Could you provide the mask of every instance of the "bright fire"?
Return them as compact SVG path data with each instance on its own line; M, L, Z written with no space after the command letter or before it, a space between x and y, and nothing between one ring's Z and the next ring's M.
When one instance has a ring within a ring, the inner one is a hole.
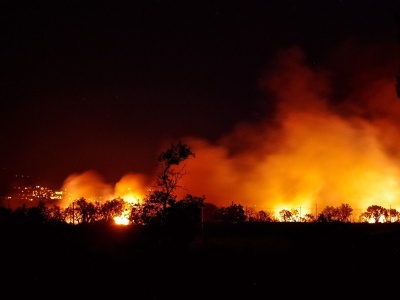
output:
M397 53L366 46L358 48L353 45L347 45L337 49L326 70L306 65L306 58L301 49L293 48L278 54L275 66L260 82L261 89L274 95L274 114L257 123L240 123L228 134L213 142L197 137L186 137L181 140L191 147L196 156L187 162L186 173L180 183L186 189L178 191L180 197L187 193L206 196L206 202L225 207L233 203L277 213L283 208L301 210L301 214L314 214L327 206L339 206L343 203L352 206L354 219L371 205L379 205L387 208L400 209L400 102L395 91L395 76L398 64ZM107 198L119 196L130 202L139 202L146 193L149 180L143 175L125 175L114 187L104 183L98 175L91 171L78 175L70 175L63 186L77 194ZM272 103L271 97L266 97L268 104Z
M129 204L140 204L145 196L146 192L146 176L139 174L126 174L116 183L114 187L110 184L105 183L102 177L96 172L91 170L80 174L72 174L64 181L63 190L68 191L68 192L62 201L61 206L66 207L73 201L83 197L84 198L89 201L105 201L120 198ZM121 225L125 225L129 224L129 207L119 216L114 218L115 223Z
M118 216L114 218L114 220L117 225L128 225L129 223L129 215L120 215L122 216Z

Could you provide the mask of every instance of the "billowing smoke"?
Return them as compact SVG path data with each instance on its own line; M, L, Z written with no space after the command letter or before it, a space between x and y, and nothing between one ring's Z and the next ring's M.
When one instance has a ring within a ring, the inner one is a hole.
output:
M105 182L103 177L94 170L90 170L82 173L70 174L64 181L62 188L65 194L60 204L63 207L67 207L71 202L80 198L84 198L89 201L95 201L102 202L118 198L121 198L130 203L137 204L144 198L148 191L147 184L148 179L144 175L131 173L125 175L114 185Z
M261 80L261 87L273 93L276 104L275 117L256 124L240 124L228 135L214 143L201 139L188 137L186 141L196 154L196 158L189 161L187 167L189 174L183 178L183 184L192 194L206 195L206 200L219 206L229 205L233 202L253 209L276 212L282 209L296 209L303 213L313 213L327 206L339 206L343 203L351 205L354 215L361 213L370 205L380 205L387 208L400 208L400 167L399 160L400 142L400 103L395 90L395 77L397 65L392 62L378 69L374 63L378 60L384 60L381 52L366 50L368 56L356 55L347 47L347 54L354 58L356 65L348 64L347 68L356 68L347 72L348 76L337 80L336 84L345 82L347 90L332 91L334 76L326 71L306 67L306 58L300 49L294 48L281 53L273 71ZM369 71L367 65L373 66Z
M66 192L65 197L64 195L62 206L66 206L72 201L80 198L84 198L90 201L93 200L97 200L101 201L103 198L107 199L111 199L113 194L113 190L112 186L104 182L104 179L96 171L90 170L88 171L69 175L64 181L63 185L62 190Z
M400 100L396 98L395 77L398 65L395 53L381 48L356 47L352 44L336 48L325 69L309 63L301 49L294 47L278 54L276 62L260 80L260 88L266 92L266 101L274 101L274 110L273 117L266 117L262 122L238 124L231 132L214 142L196 137L186 137L181 140L190 146L196 156L187 161L186 173L179 183L185 188L177 192L182 196L187 193L198 196L205 196L207 202L220 206L226 206L235 203L252 209L276 212L282 209L298 209L302 214L315 212L327 206L351 205L354 215L361 213L370 205L378 205L388 208L400 209ZM121 186L111 187L92 174L87 174L95 183L91 192L114 196ZM146 192L145 184L149 182L141 175L135 175L130 182L134 182L133 187L143 196ZM83 177L74 175L65 181L65 186L71 189L81 188L89 182L76 183Z

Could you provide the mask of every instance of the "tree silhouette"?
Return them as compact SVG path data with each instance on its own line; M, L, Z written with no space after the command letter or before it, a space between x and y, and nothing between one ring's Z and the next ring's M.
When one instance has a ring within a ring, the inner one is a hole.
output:
M126 202L121 198L117 198L115 199L105 201L107 202L102 203L98 211L100 219L105 222L109 222L113 221L115 217L123 215L122 214L126 208Z
M7 223L11 222L13 210L9 208L3 207L5 206L0 206L0 224L3 223Z
M25 204L23 204L19 206L13 211L12 216L13 221L19 223L26 223L28 219L28 209Z
M184 162L191 157L196 156L187 145L182 144L180 140L177 144L173 144L165 151L160 154L158 158L159 166L159 170L156 177L156 184L155 189L151 191L147 198L143 199L145 203L142 209L142 218L145 223L163 223L167 207L173 206L176 201L175 189L182 188L179 184L179 182L186 173L184 172L185 166Z
M283 222L292 222L293 220L293 213L291 211L284 209L279 212L280 217Z
M365 221L368 222L377 223L381 221L381 222L386 220L388 215L388 211L383 207L378 205L372 205L368 207L366 212L364 212L360 215L360 219Z
M27 213L27 219L29 223L41 224L45 224L49 222L50 216L50 212L48 208L45 204L44 201L40 201L39 200L38 205L28 208Z
M222 221L219 218L219 211L218 213L219 208L215 205L211 203L204 203L203 208L203 221L206 223L217 223L218 221Z
M261 210L256 213L255 220L261 222L273 222L274 220L274 219L271 213Z
M234 224L243 223L246 219L245 211L244 210L242 205L238 204L233 204L233 203L229 206L225 207L221 207L219 210L220 216L222 223L230 224Z
M388 222L399 222L400 220L400 212L399 212L395 209L391 208L387 210L388 214Z
M77 200L72 202L65 210L65 214L67 221L73 224L90 223L94 222L98 220L98 208L99 206L87 201L84 197Z
M339 221L340 216L339 215L339 209L335 207L331 206L326 206L319 215L318 217L318 221L321 222L326 222L330 223L335 221Z
M196 233L200 232L202 224L202 210L205 197L198 197L187 194L184 198L178 201L174 202L171 206L166 209L164 218L164 224L169 234L175 237L175 241L183 242L187 243L194 237Z
M179 141L175 146L175 144L171 144L170 148L163 152L159 155L158 160L160 164L160 170L157 176L156 183L159 192L158 197L162 204L163 211L167 206L168 200L175 200L174 193L175 189L179 187L179 182L181 178L185 175L184 168L186 166L180 166L180 164L190 157L194 157L195 155L187 145L183 144Z
M338 221L343 222L349 222L352 214L353 210L349 204L343 204L342 202L341 207L340 205L337 209L338 218L337 216Z
M302 221L309 223L310 222L315 222L316 220L314 215L307 213L307 215L306 213L302 219Z
M61 224L62 223L66 223L65 218L65 213L63 209L58 205L53 205L48 208L49 217L48 222Z
M297 222L301 221L300 216L300 214L298 210L297 209L293 209L291 210L292 216L292 220L293 222Z

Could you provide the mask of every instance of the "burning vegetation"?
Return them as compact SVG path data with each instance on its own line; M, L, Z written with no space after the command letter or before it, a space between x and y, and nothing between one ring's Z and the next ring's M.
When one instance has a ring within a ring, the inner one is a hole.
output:
M185 174L185 165L187 160L196 156L189 146L180 142L171 145L169 149L161 153L158 159L160 164L155 185L142 200L136 198L131 194L126 194L131 201L118 197L111 200L88 200L83 197L73 201L64 207L53 203L48 207L44 201L39 201L38 205L27 208L26 205L19 206L15 211L3 209L3 220L39 223L63 223L72 224L107 223L113 222L118 225L138 224L143 225L172 225L176 228L190 228L195 231L202 227L204 222L234 224L242 223L246 221L253 222L319 222L330 223L334 222L347 223L354 221L353 214L353 208L348 204L342 204L337 207L327 205L318 215L316 208L315 214L307 213L303 214L297 209L282 209L276 214L270 211L256 210L232 203L229 207L218 207L209 203L205 203L205 196L200 197L187 194L179 200L175 190L182 187L179 184ZM400 222L400 212L393 208L387 209L378 205L371 205L358 216L358 222L379 223L385 223ZM130 192L130 188L121 190ZM70 183L77 183L71 179ZM65 203L65 198L61 203Z
M195 198L218 208L229 208L233 203L242 207L248 220L253 217L270 219L299 221L316 220L328 207L330 212L348 205L352 210L351 215L339 216L333 218L343 221L368 221L366 213L373 207L382 207L386 212L380 212L379 220L397 221L397 211L400 207L400 147L398 141L400 134L400 105L396 93L397 51L391 52L386 49L397 49L391 45L383 45L386 55L382 57L382 47L357 46L352 43L347 43L333 50L333 55L316 65L311 64L301 49L296 47L282 51L259 82L260 90L265 93L264 106L270 108L258 122L238 124L231 132L215 141L210 141L197 137L184 137L185 144L173 145L159 156L160 170L152 177L141 174L126 174L115 185L107 183L94 170L68 175L61 189L64 193L63 200L53 202L73 215L68 218L69 222L77 222L75 212L77 208L89 207L95 211L101 210L100 206L114 207L113 218L122 223L139 219L131 214L154 202L160 202L163 210L195 195L203 195ZM167 157L180 152L181 157ZM196 153L195 159L188 159ZM187 145L191 147L179 149Z

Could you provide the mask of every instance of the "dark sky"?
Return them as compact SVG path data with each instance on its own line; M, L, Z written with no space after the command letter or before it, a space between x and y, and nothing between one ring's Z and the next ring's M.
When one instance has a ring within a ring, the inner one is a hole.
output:
M240 122L256 122L273 114L273 101L259 90L259 80L271 63L277 51L293 46L302 47L310 63L319 66L338 43L350 39L364 42L397 41L397 27L394 16L400 5L400 1L294 1L183 1L147 0L143 1L3 1L0 10L1 38L0 57L1 137L0 162L3 184L8 176L29 176L35 182L58 188L69 174L94 169L109 182L116 182L126 172L153 173L161 148L186 136L195 136L211 142L220 138Z

